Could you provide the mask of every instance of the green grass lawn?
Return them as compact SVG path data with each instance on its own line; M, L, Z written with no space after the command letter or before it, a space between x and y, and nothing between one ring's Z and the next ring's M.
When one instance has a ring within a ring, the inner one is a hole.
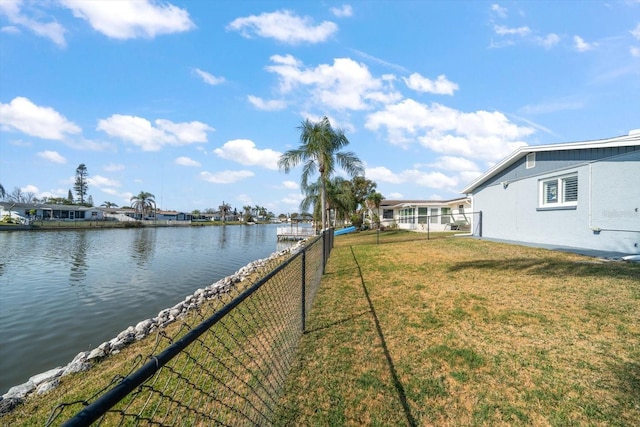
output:
M380 245L374 232L337 236L333 250L284 394L278 425L550 425L638 426L640 421L640 264L606 261L559 252L462 238L408 240L404 232L380 233Z

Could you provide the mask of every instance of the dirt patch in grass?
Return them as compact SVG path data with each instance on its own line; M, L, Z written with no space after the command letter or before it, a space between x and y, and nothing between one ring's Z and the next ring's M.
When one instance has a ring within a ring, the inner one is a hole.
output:
M640 265L605 261L565 253L461 238L403 241L386 244L371 243L371 235L355 235L338 236L300 348L300 353L283 400L283 411L277 424L316 425L522 425L637 425L640 411Z

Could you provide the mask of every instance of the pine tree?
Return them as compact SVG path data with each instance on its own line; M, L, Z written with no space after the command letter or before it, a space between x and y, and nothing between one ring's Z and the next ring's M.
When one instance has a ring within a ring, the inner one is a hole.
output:
M76 193L78 202L81 204L85 204L85 197L87 193L88 189L88 182L87 184L88 177L88 173L87 168L84 164L80 164L76 170L76 176L75 180L74 189Z

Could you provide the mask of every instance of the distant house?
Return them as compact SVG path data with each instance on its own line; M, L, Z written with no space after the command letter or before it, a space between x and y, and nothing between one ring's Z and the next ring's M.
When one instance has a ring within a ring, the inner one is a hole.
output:
M157 210L156 217L157 220L162 220L185 221L192 221L192 214L190 213L181 212L170 210ZM153 219L153 213L151 213L150 219Z
M528 146L520 148L468 185L462 192L472 197L473 210L482 212L481 233L483 237L555 246L614 252L626 254L640 254L640 129L623 136L600 140L539 146Z
M417 231L471 230L473 219L471 212L471 203L469 198L464 197L450 200L381 200L378 214L381 226L385 227L396 226L401 229Z
M31 220L103 220L103 212L100 208L75 205L68 205L28 203L0 202L0 218L10 211L16 212L21 216Z

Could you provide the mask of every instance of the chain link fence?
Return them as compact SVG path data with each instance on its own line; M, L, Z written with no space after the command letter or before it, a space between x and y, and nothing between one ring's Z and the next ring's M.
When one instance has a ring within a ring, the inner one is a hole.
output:
M471 235L477 237L482 237L482 212L468 212L463 214L459 214L408 216L403 217L393 223L384 225L379 228L367 231L371 237L370 244L378 244L391 243L403 241L428 240L451 237L453 235ZM408 233L405 231L413 231L413 233Z
M60 404L51 413L47 425L79 426L92 425L151 425L158 426L261 425L270 424L277 409L278 401L300 338L304 332L306 315L310 309L333 244L333 230L329 230L308 241L301 250L284 260L278 260L258 274L219 292L214 299L190 311L189 315L169 327L158 330L155 344L147 356L139 355L128 373L115 375L110 384L84 398Z

